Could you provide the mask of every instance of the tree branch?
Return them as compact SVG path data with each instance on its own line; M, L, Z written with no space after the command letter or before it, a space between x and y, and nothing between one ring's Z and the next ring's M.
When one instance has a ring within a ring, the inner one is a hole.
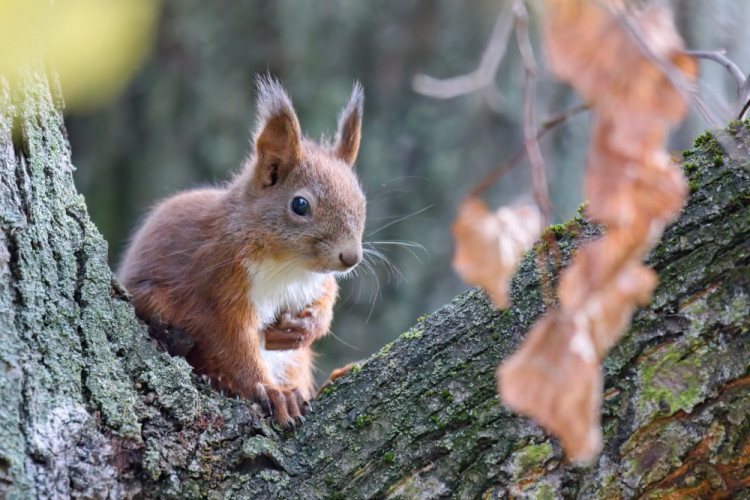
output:
M516 167L523 159L527 151L525 143L517 149L505 163L490 171L484 179L473 188L467 197L474 197L479 195L487 189L506 173ZM580 104L565 110L564 110L541 122L541 126L536 135L537 142L550 131L555 128L560 124L573 117L589 109L589 105L585 104Z
M413 79L412 86L415 92L438 99L448 99L474 92L492 84L500 64L505 55L509 38L512 31L514 18L512 10L513 2L509 2L497 18L490 38L482 55L480 63L476 70L470 73L445 79L439 79L423 74L417 74Z
M517 40L525 71L523 98L524 145L528 156L531 170L535 201L542 215L543 225L546 226L550 224L550 202L546 176L546 168L537 137L536 116L535 106L536 102L536 89L538 68L529 37L528 24L528 15L523 0L514 0L514 10Z
M741 126L702 139L702 149L687 154L692 194L680 218L669 227L647 263L659 272L661 282L650 305L637 313L631 330L605 360L604 453L597 463L587 468L568 465L556 441L527 419L514 416L497 401L494 375L497 364L518 346L530 325L544 310L540 273L554 280L580 244L597 237L599 229L582 219L550 229L560 248L549 254L541 242L525 257L511 285L511 308L502 312L495 310L480 291L469 291L418 324L330 387L315 404L307 422L294 432L282 432L252 403L224 398L195 376L184 360L159 352L108 269L106 244L87 216L84 202L74 189L69 150L60 113L52 98L42 64L19 74L24 87L14 95L0 78L0 360L0 496L11 498L376 498L629 497L742 496L747 492L750 440L750 306L746 292L750 287L750 173L741 161L726 157L717 163L718 140L738 141L741 152L749 150L750 132Z
M667 78L687 103L692 103L695 108L712 127L720 126L721 122L706 105L698 94L696 88L672 62L661 57L653 51L649 45L644 42L645 38L639 26L626 14L620 9L606 4L606 7L640 50L642 54L658 68Z
M737 86L737 96L734 108L734 114L737 120L742 120L750 104L750 76L746 77L737 65L730 59L724 55L726 51L722 50L720 51L686 51L686 53L695 57L702 58L714 61L725 67Z
M732 60L725 56L726 50L713 51L687 50L685 53L694 57L706 59L714 61L722 65L728 72L737 85L738 95L746 80L745 76L736 64Z

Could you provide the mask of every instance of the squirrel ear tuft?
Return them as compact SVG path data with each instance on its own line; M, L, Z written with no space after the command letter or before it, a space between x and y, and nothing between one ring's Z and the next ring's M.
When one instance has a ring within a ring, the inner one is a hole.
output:
M268 74L263 74L256 77L257 101L257 120L253 135L257 160L257 169L255 177L259 179L265 187L275 184L280 174L298 162L301 156L301 132L299 122L292 105L291 100L280 82Z
M337 134L333 149L335 156L352 166L357 156L360 144L364 94L362 86L359 82L355 82L349 102L343 109L339 117Z

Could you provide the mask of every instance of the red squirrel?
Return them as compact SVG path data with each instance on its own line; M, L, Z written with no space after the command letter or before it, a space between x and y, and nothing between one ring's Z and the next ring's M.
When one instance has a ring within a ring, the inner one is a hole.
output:
M236 176L224 187L204 188L181 192L158 204L135 233L117 275L130 292L137 315L146 321L158 315L165 323L189 336L193 343L185 358L197 371L210 377L223 390L260 403L284 427L293 426L307 412L313 391L311 343L328 332L338 291L336 276L351 271L363 258L362 238L365 222L365 197L353 167L360 144L363 101L362 87L357 83L339 118L335 140L316 142L303 136L291 101L281 84L269 76L257 78L258 120L252 136L254 149Z

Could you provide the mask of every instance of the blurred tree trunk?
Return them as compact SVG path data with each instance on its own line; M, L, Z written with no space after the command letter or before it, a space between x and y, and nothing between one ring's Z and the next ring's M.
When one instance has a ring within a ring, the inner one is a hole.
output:
M544 308L539 283L540 273L553 277L579 244L600 232L583 219L551 230L560 247L564 262L551 262L542 244L535 247L536 261L549 264L540 272L529 253L513 283L513 306L505 312L494 311L480 292L470 291L425 319L327 390L298 432L280 433L247 402L224 399L197 380L185 362L156 350L107 267L107 246L87 216L84 201L73 186L70 157L55 86L36 68L21 73L22 90L14 94L3 79L0 84L0 361L0 495L9 498L116 498L140 495L153 498L439 498L497 498L506 496L607 498L750 497L750 265L748 131L743 124L721 133L722 144L734 144L735 158L724 157L718 143L706 136L686 160L693 191L687 208L648 260L662 279L650 306L639 311L630 332L605 361L604 452L595 465L577 468L565 462L558 444L527 419L514 416L501 406L495 394L495 366L521 343L524 333Z

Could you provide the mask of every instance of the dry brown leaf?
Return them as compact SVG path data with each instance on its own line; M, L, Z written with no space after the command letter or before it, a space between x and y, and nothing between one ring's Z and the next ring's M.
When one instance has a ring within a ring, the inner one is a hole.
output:
M573 460L586 461L601 450L600 410L602 395L602 378L595 346L585 324L578 326L572 316L557 313L540 321L533 327L520 349L498 367L497 373L498 385L504 403L517 412L532 415L535 421L559 437L565 450Z
M561 310L574 314L578 322L585 322L591 335L591 340L595 346L598 358L602 359L623 334L637 305L647 305L657 281L656 272L642 265L631 261L600 289L588 295L584 303L570 303L580 296L575 293L567 293L571 290L575 292L582 284L577 281L581 276L580 272L566 273L561 279L559 291ZM593 253L590 247L583 251L589 254Z
M609 120L618 121L625 119L616 135L611 136L612 148L627 154L632 151L661 149L667 127L682 120L687 110L687 105L667 77L641 49L606 7L590 0L546 0L547 12L545 27L546 47L551 68L560 79L569 81L584 98ZM643 35L640 41L654 56L672 64L687 76L695 76L698 69L694 59L683 53L684 45L675 28L669 11L659 7L635 13L631 19Z
M574 309L584 308L592 295L602 290L606 290L624 270L634 263L640 265L638 259L634 259L633 255L641 256L646 247L643 241L637 238L639 233L628 228L610 226L606 236L585 245L578 251L574 259L574 264L562 272L558 292L563 307ZM646 280L645 275L640 276Z
M622 271L618 275L608 288L595 295L587 305L585 312L591 325L592 339L596 348L599 358L603 359L611 348L622 336L629 325L636 306L644 306L648 304L658 280L656 273L643 265L631 263L629 267Z
M668 221L676 215L682 206L687 193L686 181L682 173L661 146L635 157L635 151L624 154L613 148L610 139L618 134L620 124L629 121L627 116L616 122L608 121L594 113L592 121L592 141L587 160L586 175L584 181L584 193L588 201L587 214L593 219L603 224L627 226L653 233L651 228L638 228L638 223L648 221L649 226L654 220ZM663 227L658 228L657 234L661 234Z
M656 273L639 263L646 251L657 241L668 221L678 213L686 195L685 180L662 147L670 125L681 120L687 109L685 101L654 60L671 62L689 79L695 75L695 61L682 53L682 43L665 9L650 9L630 19L640 33L639 44L623 27L622 22L604 4L582 0L547 0L546 40L550 63L555 73L572 84L593 107L592 135L585 180L585 194L588 200L587 215L608 227L605 236L578 251L572 266L563 273L559 287L560 309L535 324L522 348L498 368L499 391L504 403L515 411L528 414L559 438L572 460L589 461L600 449L601 360L625 332L636 306L648 303L657 281Z
M508 300L508 282L523 252L531 246L541 232L542 219L539 211L535 205L521 205L513 207L503 207L494 213L489 211L485 203L477 198L468 198L459 207L457 219L452 227L456 245L453 266L457 273L466 283L482 287L490 296L497 307L506 307Z
M601 450L600 412L602 381L599 365L604 355L621 336L628 324L635 306L647 304L656 282L656 274L644 266L631 264L609 283L609 287L589 296L584 308L570 308L561 303L562 309L539 321L530 332L522 347L499 367L497 373L499 390L506 405L521 413L531 414L536 421L550 432L559 436L563 445L571 459L577 461L588 461ZM569 278L566 283L561 283L561 297L565 286L575 286Z

